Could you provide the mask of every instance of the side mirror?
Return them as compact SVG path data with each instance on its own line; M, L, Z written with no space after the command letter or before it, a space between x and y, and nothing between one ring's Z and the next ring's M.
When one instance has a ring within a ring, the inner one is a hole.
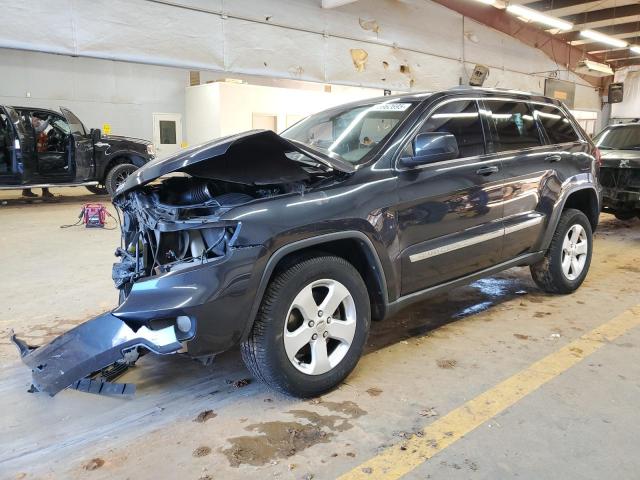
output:
M101 130L99 129L91 129L90 134L91 138L94 143L100 141L101 137Z
M459 156L459 151L457 141L453 134L444 132L429 132L417 134L413 142L413 147L414 155L410 157L402 157L400 161L404 167L414 167L438 161L454 159Z

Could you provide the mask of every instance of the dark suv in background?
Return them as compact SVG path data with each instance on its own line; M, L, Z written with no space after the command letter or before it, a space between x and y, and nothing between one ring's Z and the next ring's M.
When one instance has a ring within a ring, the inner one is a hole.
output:
M151 142L135 138L101 134L99 129L87 130L81 121L69 109L61 108L62 113L40 108L0 106L0 189L67 186L84 186L92 192L98 194L109 193L113 195L118 186L135 170L154 158L154 148Z
M252 131L220 139L150 163L135 172L118 191L113 202L123 211L123 240L113 272L121 303L112 311L83 324L36 351L14 337L26 363L32 367L35 387L53 394L69 385L93 392L103 367L113 364L118 371L149 350L161 354L181 352L205 360L240 343L243 359L257 378L283 392L304 397L319 395L340 383L355 366L362 353L372 319L377 321L429 296L514 266L529 265L536 284L544 291L568 295L580 286L588 272L600 207L597 149L562 104L547 98L509 91L466 88L365 100L324 111L304 119L280 135L267 131Z
M640 217L640 123L634 122L608 126L593 139L602 154L601 181L603 188L603 211L613 213L619 220L628 220L636 216Z

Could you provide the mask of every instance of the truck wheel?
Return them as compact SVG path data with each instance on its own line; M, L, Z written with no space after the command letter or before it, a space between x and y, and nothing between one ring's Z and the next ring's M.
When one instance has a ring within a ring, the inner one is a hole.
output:
M116 165L107 173L105 181L105 186L109 194L113 196L120 185L126 181L127 177L133 173L138 167L132 164L125 163Z
M89 192L90 192L97 195L104 195L108 194L108 192L105 186L101 185L89 185L85 187Z
M346 378L356 365L363 351L370 324L370 305L367 289L358 271L344 259L334 256L318 256L304 259L283 270L269 283L249 337L241 346L242 357L249 370L260 380L283 393L303 398L317 396L335 387Z
M615 218L622 221L627 221L632 219L636 216L636 212L632 211L615 211L614 214Z
M549 293L568 294L576 290L583 282L589 269L592 253L593 236L591 226L586 216L581 211L574 209L567 209L562 213L549 248L541 261L530 266L531 273L534 281L541 290Z

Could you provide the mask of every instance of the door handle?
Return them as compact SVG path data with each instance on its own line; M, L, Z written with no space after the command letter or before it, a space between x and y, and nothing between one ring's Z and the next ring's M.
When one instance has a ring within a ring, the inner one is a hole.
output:
M484 176L487 176L498 172L499 170L498 166L492 165L494 166L487 166L479 168L476 172L476 174Z
M562 157L562 156L558 154L554 154L546 157L545 160L551 163L557 162L561 161Z

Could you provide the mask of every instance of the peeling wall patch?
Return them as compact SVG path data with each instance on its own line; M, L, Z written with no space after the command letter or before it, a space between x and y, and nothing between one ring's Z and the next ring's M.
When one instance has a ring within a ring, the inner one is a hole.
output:
M359 23L361 28L368 31L372 31L377 34L378 34L380 29L379 25L376 20L365 20L361 18L359 18Z
M356 69L356 71L360 72L364 71L368 57L368 53L362 49L351 49L350 52L352 59L354 65Z
M411 73L411 70L409 65L403 64L404 65L400 65L399 70L402 73L408 75Z

